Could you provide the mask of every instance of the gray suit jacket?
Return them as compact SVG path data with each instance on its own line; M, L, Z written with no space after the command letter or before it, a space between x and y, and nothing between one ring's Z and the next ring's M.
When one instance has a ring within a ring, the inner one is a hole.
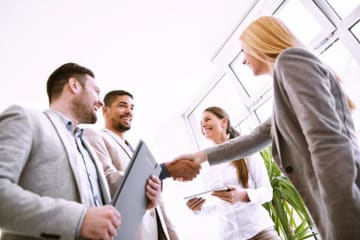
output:
M131 159L132 153L129 148L124 142L120 140L118 136L117 136L108 129L104 129L100 131L92 129L84 129L84 137L92 146L95 150L103 166L106 177L109 184L112 196L119 185L125 170ZM154 224L158 224L158 231L161 227L164 234L159 239L177 240L178 238L174 225L171 222L166 213L164 203L160 197L159 206L154 209L147 210L147 211L138 229L136 240L144 239L149 240L155 239L148 235L153 233L150 230ZM156 215L158 215L160 221L157 221Z
M261 149L272 142L273 157L281 169L293 183L303 198L323 239L348 239L359 239L360 233L360 155L350 111L347 104L346 97L335 78L334 73L311 53L303 49L297 48L290 48L280 54L275 64L273 89L274 94L273 117L258 127L249 135L240 137L224 144L205 150L210 164L214 164L244 157Z
M80 188L79 170L77 166L76 146L73 138L57 115L51 111L40 112L27 109L17 106L11 106L0 115L0 225L2 233L2 239L74 239L86 208L82 203L85 197ZM105 204L110 202L109 192L103 172L98 168L100 186Z

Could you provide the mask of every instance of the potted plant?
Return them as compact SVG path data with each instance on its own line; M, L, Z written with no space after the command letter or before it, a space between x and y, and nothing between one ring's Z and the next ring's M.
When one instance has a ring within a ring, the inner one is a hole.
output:
M281 238L288 240L297 240L311 238L316 239L316 233L312 232L313 222L300 194L299 194L294 186L287 177L283 175L272 158L271 147L269 147L260 152L266 166L273 190L273 197L272 201L264 204L264 206L275 223L275 227Z

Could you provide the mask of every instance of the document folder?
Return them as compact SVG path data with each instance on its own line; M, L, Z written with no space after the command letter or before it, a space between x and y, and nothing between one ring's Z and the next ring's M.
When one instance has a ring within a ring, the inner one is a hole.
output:
M137 231L139 225L146 210L147 201L146 192L146 183L148 178L152 175L159 176L161 171L161 167L156 161L145 143L141 139L136 148L131 161L127 167L125 173L112 201L113 206L121 212L121 225L118 230L118 234L115 238L115 240L133 240Z

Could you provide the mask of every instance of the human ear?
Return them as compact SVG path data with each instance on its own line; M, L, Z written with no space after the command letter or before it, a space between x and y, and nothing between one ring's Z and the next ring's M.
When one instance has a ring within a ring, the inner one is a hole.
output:
M69 88L71 92L75 93L79 93L81 90L81 86L78 80L74 77L70 77L68 81Z
M221 118L221 125L223 128L227 128L228 123L228 119L227 118L223 118L222 120Z

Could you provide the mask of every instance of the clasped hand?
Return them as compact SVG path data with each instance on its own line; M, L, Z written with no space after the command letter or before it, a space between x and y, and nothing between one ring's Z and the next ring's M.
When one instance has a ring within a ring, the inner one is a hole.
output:
M176 158L172 161L171 162L167 162L166 165L168 171L170 175L174 180L185 181L190 181L196 177L199 173L201 168L201 164L203 161L203 154L200 152L198 152L194 154L187 154L181 155Z

